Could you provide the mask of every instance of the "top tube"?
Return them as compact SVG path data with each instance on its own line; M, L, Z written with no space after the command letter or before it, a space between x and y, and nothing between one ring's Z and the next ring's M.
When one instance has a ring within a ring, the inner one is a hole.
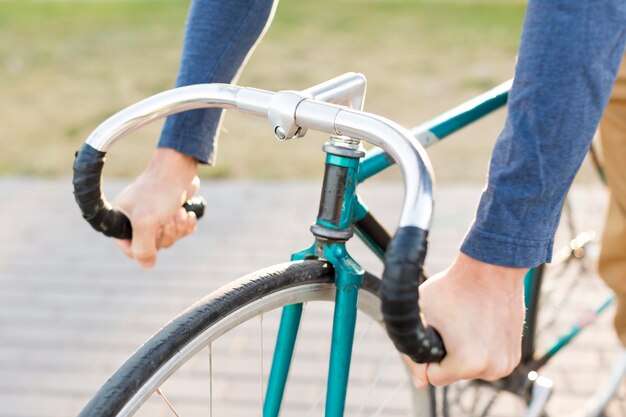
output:
M433 119L413 128L411 132L423 147L428 147L469 124L506 105L513 80L512 79L460 105ZM360 165L358 183L362 182L394 164L394 160L381 149L369 150Z
M456 107L429 121L411 129L411 133L419 140L422 145L426 147L440 140L488 114L500 108L506 104L513 80L511 79L494 88Z

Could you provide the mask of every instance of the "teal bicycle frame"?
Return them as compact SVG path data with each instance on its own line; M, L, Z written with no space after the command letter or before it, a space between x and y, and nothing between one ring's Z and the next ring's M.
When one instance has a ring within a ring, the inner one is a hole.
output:
M389 235L371 215L366 205L356 194L356 185L379 173L394 164L391 157L379 149L370 151L365 155L356 151L351 155L333 153L332 146L327 146L326 169L318 218L312 229L316 239L312 247L292 255L292 260L301 260L315 258L325 259L334 266L336 278L336 296L328 377L325 416L330 417L342 416L344 410L357 311L358 293L364 272L362 267L347 253L345 242L355 232L377 257L383 259ZM469 124L506 105L512 81L509 81L413 129L412 134L425 146L430 146ZM293 354L302 312L302 304L288 305L283 310L263 409L264 417L278 417ZM575 325L537 359L534 350L534 334L535 314L541 282L538 278L537 269L531 269L525 277L527 324L524 330L522 364L530 370L538 369L567 344L581 331L584 325ZM595 310L596 317L613 302L611 297Z

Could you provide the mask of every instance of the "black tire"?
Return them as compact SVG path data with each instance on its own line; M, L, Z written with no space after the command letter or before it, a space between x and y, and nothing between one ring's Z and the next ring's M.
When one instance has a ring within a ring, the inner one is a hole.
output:
M266 311L261 304L269 297L292 291L298 291L304 295L312 288L334 289L334 273L332 265L322 261L308 260L277 265L245 276L218 290L194 304L160 330L131 356L100 389L78 416L83 417L107 417L133 415L134 409L127 413L128 405L139 401L139 407L146 399L137 399L143 390L147 392L150 381L163 372L175 372L188 358L184 359L176 366L170 364L183 350L188 349L204 334L225 318L231 317L252 306L258 305L261 312ZM380 279L366 272L359 299L379 299ZM431 400L428 390L421 390L418 396L411 394L424 407L429 408ZM326 296L316 295L314 299L327 300ZM430 415L426 409L422 409L419 415ZM303 301L298 299L290 299L287 304ZM168 367L173 367L173 371L163 371ZM365 312L369 315L378 313Z

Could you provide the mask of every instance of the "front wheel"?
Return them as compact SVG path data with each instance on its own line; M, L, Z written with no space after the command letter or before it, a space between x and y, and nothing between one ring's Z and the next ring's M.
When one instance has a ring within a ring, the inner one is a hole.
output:
M310 260L282 264L245 276L218 290L196 303L166 325L133 354L102 387L81 413L80 417L143 416L239 416L261 415L280 315L280 307L291 304L304 303L304 314L301 321L297 344L283 399L281 414L285 416L323 416L330 346L335 289L333 267L326 262ZM431 416L431 396L429 390L415 390L403 362L386 335L382 323L379 294L380 280L366 272L359 296L357 323L345 415L363 416L408 415Z

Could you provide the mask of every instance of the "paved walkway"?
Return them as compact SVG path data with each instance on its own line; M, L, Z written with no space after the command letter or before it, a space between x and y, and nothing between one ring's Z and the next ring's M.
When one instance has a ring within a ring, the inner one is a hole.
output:
M83 222L73 201L69 180L50 181L16 178L0 178L0 405L0 417L62 417L75 415L105 380L136 348L165 322L199 298L244 273L287 260L290 253L308 246L312 240L307 227L316 217L319 185L311 183L210 182L203 185L202 194L210 197L207 218L201 222L198 233L161 255L157 267L151 272L142 271L118 252L110 241L95 233ZM585 389L600 383L601 374L595 371L602 365L593 354L601 344L606 363L617 350L607 317L565 353L558 365L545 371L566 389L553 399L553 416L580 404ZM480 190L473 186L441 186L437 193L437 205L428 260L428 270L437 271L449 263L470 221ZM361 195L385 224L394 226L401 197L401 187L390 183L378 183L365 186ZM318 397L324 384L325 366L313 346L300 346L309 359L298 396ZM600 228L604 199L601 189L586 188L575 194L579 217ZM351 245L351 252L369 270L379 274L381 264L366 252L363 245L355 241ZM328 313L312 311L313 327L318 330L328 319ZM367 356L381 347L366 338L358 353ZM567 374L588 362L595 366L581 378ZM226 370L232 373L237 366L250 368L256 365L232 361ZM105 189L110 196L120 189L120 184L112 183ZM238 350L237 338L228 351ZM265 346L265 356L271 355L271 347ZM361 389L359 397L372 395ZM230 405L244 402L230 399ZM376 411L368 408L363 415ZM301 410L293 415L306 414Z

